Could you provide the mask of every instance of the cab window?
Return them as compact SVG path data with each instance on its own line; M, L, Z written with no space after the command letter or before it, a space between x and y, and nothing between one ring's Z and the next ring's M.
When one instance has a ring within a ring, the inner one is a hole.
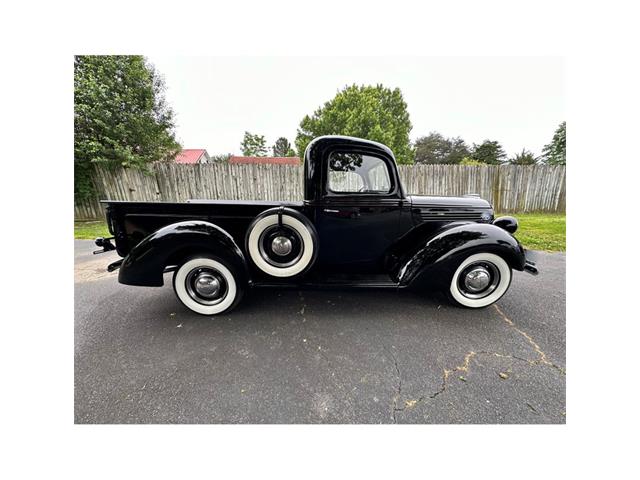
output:
M391 193L391 182L388 167L385 161L378 157L356 153L350 153L332 152L329 158L328 171L328 189L335 193L357 193L380 194Z

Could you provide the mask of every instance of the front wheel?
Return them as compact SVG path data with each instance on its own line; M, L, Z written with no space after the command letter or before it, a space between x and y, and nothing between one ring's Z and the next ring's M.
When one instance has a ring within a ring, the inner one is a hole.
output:
M499 300L507 291L511 282L511 269L504 259L497 255L489 253L479 253L467 257L459 266L452 277L449 289L448 296L453 303L460 306L471 308L480 308L485 307Z
M243 287L234 267L220 258L214 257L197 257L188 259L176 271L173 278L173 288L179 300L189 309L199 314L206 315L215 315L224 313L229 311L237 305L242 297Z

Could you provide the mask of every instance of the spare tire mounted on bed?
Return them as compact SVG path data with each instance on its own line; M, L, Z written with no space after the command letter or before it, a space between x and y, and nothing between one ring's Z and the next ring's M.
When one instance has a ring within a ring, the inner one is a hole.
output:
M254 264L263 272L276 277L292 277L302 273L312 266L317 256L318 248L317 234L313 226L306 217L294 210L282 206L267 210L258 215L248 228L246 238L246 250Z

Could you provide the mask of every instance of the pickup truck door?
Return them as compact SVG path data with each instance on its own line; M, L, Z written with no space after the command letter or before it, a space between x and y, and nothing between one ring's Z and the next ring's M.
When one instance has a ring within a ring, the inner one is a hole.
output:
M323 179L324 184L322 200L315 205L315 222L319 237L320 248L319 259L321 268L339 272L365 273L382 271L384 255L388 248L398 237L400 213L405 204L399 182L394 160L378 154L371 154L355 151L334 151L329 154L325 165Z

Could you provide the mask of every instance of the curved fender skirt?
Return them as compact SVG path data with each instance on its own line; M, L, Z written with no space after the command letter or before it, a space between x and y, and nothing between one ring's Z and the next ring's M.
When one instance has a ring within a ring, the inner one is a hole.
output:
M203 252L211 252L223 257L238 266L241 271L246 271L246 264L243 254L231 236L223 229L211 223L203 221L183 221L166 226L148 236L135 246L127 256L123 259L118 278L119 283L137 286L160 286L164 284L163 274L172 257L180 252L198 253Z
M522 271L526 268L525 251L516 239L507 232L497 226L489 224L470 223L448 229L432 237L399 262L395 276L400 286L446 285L462 259L472 254L480 252L488 252L497 254L504 258L512 269Z

